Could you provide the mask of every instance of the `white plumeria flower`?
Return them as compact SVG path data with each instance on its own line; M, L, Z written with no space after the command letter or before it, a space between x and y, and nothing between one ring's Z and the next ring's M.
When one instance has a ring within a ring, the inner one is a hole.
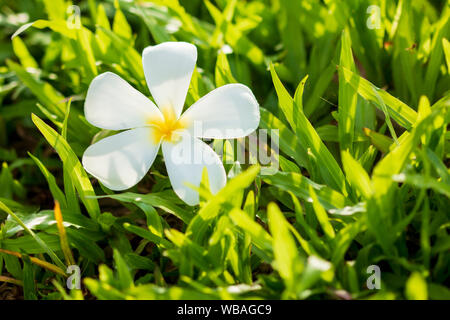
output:
M148 172L161 146L169 178L176 194L189 205L196 205L199 201L199 194L189 185L200 186L203 168L207 168L211 193L217 193L226 183L226 174L221 160L211 147L198 138L232 139L246 136L258 128L260 117L258 104L250 89L242 84L228 84L214 90L200 99L181 115L192 75L197 59L197 51L194 45L183 42L166 42L155 46L147 47L143 52L143 64L146 81L158 108L154 103L116 74L107 72L96 77L90 84L85 103L85 116L90 123L100 128L114 130L127 130L103 139L87 148L83 156L82 162L85 169L110 189L118 191L130 188L138 183Z

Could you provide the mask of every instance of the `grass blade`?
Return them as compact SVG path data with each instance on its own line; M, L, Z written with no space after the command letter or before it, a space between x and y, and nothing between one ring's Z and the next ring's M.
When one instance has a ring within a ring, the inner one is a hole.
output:
M84 204L90 216L95 219L100 213L100 209L97 201L94 197L95 193L88 177L77 157L66 140L39 118L36 115L32 114L32 120L48 142L57 152L62 161L68 168L72 168L70 174L72 181L80 196L81 200Z

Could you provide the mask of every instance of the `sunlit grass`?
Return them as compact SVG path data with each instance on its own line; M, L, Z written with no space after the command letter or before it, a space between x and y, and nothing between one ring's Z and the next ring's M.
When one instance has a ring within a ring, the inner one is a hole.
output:
M82 291L66 289L67 265L80 266L82 283L92 297L108 299L450 299L449 208L450 185L448 124L450 119L450 8L447 1L343 0L165 1L82 1L76 7L64 0L5 0L0 6L0 197L0 283L20 287L17 299L81 299ZM199 55L184 109L215 88L236 81L252 89L261 107L260 128L265 129L279 142L278 173L266 176L259 165L233 163L239 146L218 139L213 145L224 146L223 161L229 177L227 185L215 196L211 195L205 174L200 187L200 206L190 207L177 198L170 185L162 155L158 155L148 175L135 188L115 194L86 173L79 160L87 146L117 132L95 128L85 120L83 107L88 86L99 73L113 71L150 98L141 63L141 51L149 45L176 40L195 44ZM378 266L382 278L376 286L372 270Z

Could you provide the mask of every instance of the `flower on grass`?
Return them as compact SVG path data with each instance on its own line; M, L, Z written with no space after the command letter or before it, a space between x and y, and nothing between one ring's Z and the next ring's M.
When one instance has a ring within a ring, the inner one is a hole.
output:
M89 86L85 103L85 117L91 124L104 129L125 131L103 139L87 148L83 156L82 162L85 169L109 189L118 191L128 189L135 185L146 175L155 159L161 145L169 179L176 194L189 205L199 204L199 194L192 186L200 186L203 169L207 169L211 193L217 193L226 183L226 174L219 156L200 138L219 139L231 139L243 137L251 133L258 127L260 118L258 104L251 90L242 84L228 84L213 90L192 105L187 111L182 114L183 107L197 58L197 51L194 45L183 42L166 42L158 45L147 47L143 52L143 64L145 76L151 94L157 105L114 73L106 72L96 77Z

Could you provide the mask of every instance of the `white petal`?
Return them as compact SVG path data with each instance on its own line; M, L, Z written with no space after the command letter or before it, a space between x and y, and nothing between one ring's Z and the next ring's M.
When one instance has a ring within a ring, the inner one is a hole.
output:
M181 136L180 141L176 143L162 142L162 149L167 170L173 189L178 196L189 205L195 205L199 203L199 193L185 184L188 183L196 187L200 186L203 169L206 165L211 192L214 194L226 185L226 174L221 160L211 147L202 141L194 137L185 131Z
M89 87L86 98L84 109L86 119L92 124L103 129L120 130L138 127L145 126L149 118L161 117L160 111L151 100L135 89L123 79L119 76L110 72L106 72L94 78Z
M190 125L189 130L194 136L204 138L230 139L243 137L248 135L258 127L260 119L259 106L251 90L243 84L227 84L212 91L193 104L182 116Z
M188 89L197 58L197 51L194 45L184 42L166 42L158 45L145 48L143 52L143 63L146 80L151 93L153 97L160 109L172 107L177 118L179 117L182 111Z
M124 190L130 188L138 183L145 175L148 171L157 155L160 143L155 143L153 129L148 127L129 130L103 139L87 148L83 156L82 161L85 170L95 177L107 187L112 190Z

